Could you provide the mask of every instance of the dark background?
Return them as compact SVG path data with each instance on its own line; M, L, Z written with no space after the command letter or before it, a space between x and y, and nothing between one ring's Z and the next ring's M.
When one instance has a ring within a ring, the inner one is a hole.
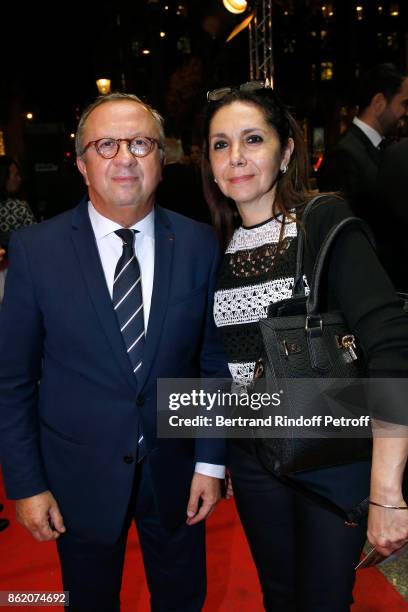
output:
M249 81L248 30L242 31L231 43L225 44L226 37L245 15L234 16L226 11L220 0L143 0L89 3L72 0L68 3L9 4L1 9L0 129L2 133L3 151L17 158L25 171L27 196L40 217L48 217L73 205L83 189L74 164L75 158L72 138L81 110L97 96L96 78L110 77L113 90L126 90L145 98L166 116L166 132L181 139L187 144L201 141L200 118L206 91L210 88ZM275 86L293 109L304 129L312 164L327 145L332 145L355 113L354 96L356 80L361 72L380 61L393 61L404 73L408 70L408 3L377 0L358 2L351 0L273 0L273 51L275 70ZM33 112L33 120L26 119L26 112Z

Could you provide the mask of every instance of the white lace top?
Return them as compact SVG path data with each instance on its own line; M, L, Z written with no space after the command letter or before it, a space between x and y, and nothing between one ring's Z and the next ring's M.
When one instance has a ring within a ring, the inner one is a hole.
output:
M261 342L257 322L267 316L268 306L272 303L291 297L293 288L296 256L297 224L293 222L282 224L282 215L252 227L240 227L236 230L226 251L221 265L218 284L215 294L214 309L214 317L216 325L221 328L231 373L236 382L243 383L252 380L255 364L261 353ZM278 242L282 232L282 238L278 251Z

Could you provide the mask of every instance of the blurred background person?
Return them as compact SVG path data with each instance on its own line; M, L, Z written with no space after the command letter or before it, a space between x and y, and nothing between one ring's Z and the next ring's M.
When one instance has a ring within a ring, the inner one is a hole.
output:
M21 198L22 177L17 162L10 156L0 156L0 305L3 297L5 278L8 264L7 261L7 250L10 237L12 232L23 226L30 225L37 222L27 201Z
M340 191L345 195L356 215L366 220L374 233L380 260L398 290L401 285L398 272L399 260L402 254L392 253L393 245L401 241L406 242L406 233L403 237L397 226L398 221L387 195L387 188L404 193L398 185L385 184L386 172L381 180L384 188L380 197L377 186L377 177L384 152L395 134L400 123L408 114L408 77L402 75L393 64L385 63L375 66L362 75L358 89L358 114L332 151L323 162L317 175L317 181L320 191Z
M22 178L18 164L14 159L8 156L0 156L0 245L7 250L9 239L12 232L23 226L30 225L37 222L35 217L27 201L22 198L21 188L22 186Z
M408 138L404 138L399 142L391 145L384 151L378 174L376 189L378 201L378 221L383 223L380 257L396 289L403 292L408 292L408 156Z
M332 151L331 150L323 162L317 176L318 186L321 191L332 191L339 190L343 192L359 215L367 214L375 193L375 186L382 150L386 143L386 138L391 138L399 122L408 113L408 77L404 77L393 64L379 64L362 75L358 88L358 114Z
M190 156L190 160L192 164L196 167L201 169L202 150L200 145L194 142L191 146Z
M162 179L157 192L158 201L165 207L198 221L207 223L211 222L209 210L203 195L200 166L196 164L201 162L201 154L195 149L193 155L187 156L181 141L174 137L165 137L165 163L162 174Z

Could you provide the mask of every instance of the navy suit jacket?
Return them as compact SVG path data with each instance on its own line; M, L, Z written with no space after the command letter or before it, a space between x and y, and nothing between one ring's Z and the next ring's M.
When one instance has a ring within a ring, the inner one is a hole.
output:
M189 489L196 461L223 464L225 460L223 440L157 439L156 434L156 378L226 377L228 373L224 351L213 322L212 305L219 255L216 238L210 227L157 207L155 218L155 259L154 282L143 366L139 378L133 374L106 284L85 200L78 207L50 220L15 233L10 246L10 266L3 305L0 314L0 423L1 455L6 488L10 498L25 498L49 489L56 498L69 531L102 541L114 541L121 531L134 479L135 463L128 459L136 454L138 413L141 419L148 450L148 462L158 509L164 526L174 526L185 520Z

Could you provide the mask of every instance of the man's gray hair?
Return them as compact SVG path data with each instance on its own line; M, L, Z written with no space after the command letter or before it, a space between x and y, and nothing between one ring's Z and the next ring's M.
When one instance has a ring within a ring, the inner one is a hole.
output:
M119 92L115 92L110 94L100 96L82 112L78 125L75 140L75 147L77 156L80 157L83 152L83 144L82 142L83 134L86 122L89 116L94 110L94 109L107 102L128 100L139 104L149 112L155 121L158 127L160 144L164 147L164 140L165 136L164 129L164 120L160 113L152 107L133 94ZM163 156L164 148L161 148L160 151Z

